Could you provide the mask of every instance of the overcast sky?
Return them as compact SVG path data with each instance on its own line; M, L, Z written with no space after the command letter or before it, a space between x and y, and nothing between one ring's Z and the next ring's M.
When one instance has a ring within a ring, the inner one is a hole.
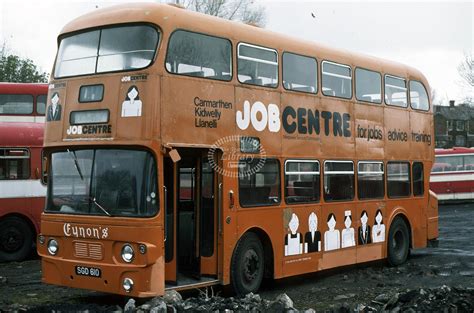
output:
M266 28L303 39L322 43L341 48L405 63L421 70L426 76L439 97L449 99L459 99L466 90L462 90L459 85L460 80L456 68L463 58L463 53L473 53L474 6L472 1L447 1L443 2L421 1L417 2L409 1L282 1L256 0L266 8L267 19ZM99 8L125 2L144 2L131 0L43 0L39 1L25 0L0 0L0 43L6 42L10 52L30 58L45 71L50 72L56 52L56 37L66 23L76 17Z

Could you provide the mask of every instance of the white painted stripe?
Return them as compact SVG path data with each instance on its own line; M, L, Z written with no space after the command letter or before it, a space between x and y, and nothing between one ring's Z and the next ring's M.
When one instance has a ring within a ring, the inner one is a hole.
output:
M0 180L0 199L15 198L41 197L46 197L46 187L38 180Z
M0 122L27 122L44 123L45 121L45 117L43 116L7 116L3 115L5 116L0 116Z
M457 200L474 199L474 193L451 193L449 194L436 194L439 201L440 200Z
M474 181L474 173L469 173L467 174L445 175L431 175L430 178L430 182L445 182L464 181Z

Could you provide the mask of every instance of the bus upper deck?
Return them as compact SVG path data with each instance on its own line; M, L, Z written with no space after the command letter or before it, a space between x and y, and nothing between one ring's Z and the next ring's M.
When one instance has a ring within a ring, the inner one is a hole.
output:
M46 98L48 91L48 84L36 83L0 83L0 122L37 122L42 123L46 119L44 118L46 111Z

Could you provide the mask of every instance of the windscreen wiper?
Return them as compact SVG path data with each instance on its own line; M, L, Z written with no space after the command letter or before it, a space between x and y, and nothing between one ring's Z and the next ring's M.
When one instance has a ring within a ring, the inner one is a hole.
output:
M112 215L101 205L97 202L95 197L90 197L90 199L97 207L101 209L103 213L104 213L108 216L111 217Z
M75 151L70 151L72 150L67 149L67 152L72 155L73 161L74 159L74 164L77 171L80 176L81 180L84 180L83 175L80 169Z

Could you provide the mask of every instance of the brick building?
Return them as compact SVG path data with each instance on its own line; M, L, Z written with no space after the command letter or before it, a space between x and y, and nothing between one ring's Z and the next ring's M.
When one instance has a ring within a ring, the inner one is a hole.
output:
M435 140L436 148L450 148L455 146L460 147L474 147L474 107L470 106L466 104L454 105L454 101L450 101L450 106L443 106L435 105L434 110Z

